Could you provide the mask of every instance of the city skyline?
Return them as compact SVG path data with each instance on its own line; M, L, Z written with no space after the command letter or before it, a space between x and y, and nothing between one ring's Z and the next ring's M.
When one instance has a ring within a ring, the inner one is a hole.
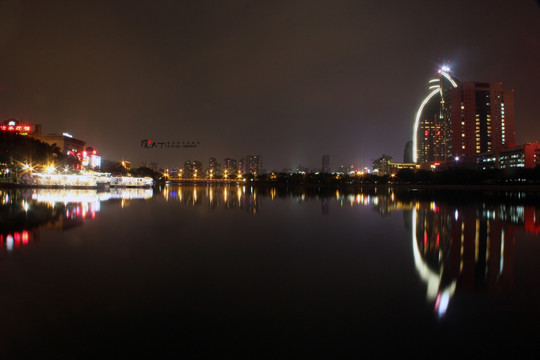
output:
M540 57L540 6L533 0L509 3L502 1L455 2L451 4L423 1L376 4L347 1L298 1L263 3L246 1L212 2L152 2L142 3L5 1L0 4L0 12L6 16L0 34L0 51L7 55L0 58L0 121L14 118L23 122L43 124L43 134L68 132L94 146L105 159L156 162L163 167L178 166L188 160L207 161L210 157L240 159L248 154L261 154L267 171L298 167L320 168L322 155L329 155L331 168L341 165L369 166L384 153L400 161L405 145L412 137L415 115L428 83L441 65L448 65L461 80L502 82L506 88L515 90L515 123L517 144L540 140L536 102ZM193 148L147 149L139 146L144 138L159 141L196 141L201 144Z

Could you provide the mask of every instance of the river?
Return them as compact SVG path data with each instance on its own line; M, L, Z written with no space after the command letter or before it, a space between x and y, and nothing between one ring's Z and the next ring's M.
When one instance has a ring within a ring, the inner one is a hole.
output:
M449 358L481 356L534 358L540 351L540 193L531 191L473 191L376 188L339 189L325 188L182 185L139 189L84 190L18 189L0 190L1 221L0 234L0 347L6 358L130 358L136 355L170 358L228 357L277 358L293 355L315 358L410 356Z

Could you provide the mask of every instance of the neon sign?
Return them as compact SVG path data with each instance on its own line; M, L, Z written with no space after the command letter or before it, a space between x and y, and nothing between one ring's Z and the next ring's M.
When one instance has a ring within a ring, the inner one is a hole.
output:
M32 125L24 124L15 124L11 121L8 125L4 124L0 125L0 131L14 132L19 133L24 133L33 132L33 128Z

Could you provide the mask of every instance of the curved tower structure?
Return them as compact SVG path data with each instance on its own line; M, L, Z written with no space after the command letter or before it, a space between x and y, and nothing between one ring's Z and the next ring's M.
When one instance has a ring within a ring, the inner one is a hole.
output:
M450 121L449 110L446 104L450 104L450 90L460 87L461 83L454 75L450 73L448 67L442 67L438 72L438 78L429 81L428 94L422 102L417 112L415 117L413 137L413 162L420 163L443 161L452 153L451 144L451 133L452 125Z

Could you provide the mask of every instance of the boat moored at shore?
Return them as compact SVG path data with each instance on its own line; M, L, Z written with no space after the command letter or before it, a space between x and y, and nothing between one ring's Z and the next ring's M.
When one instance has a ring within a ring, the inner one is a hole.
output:
M116 177L109 174L99 173L60 174L53 174L35 173L31 174L27 173L22 176L18 185L30 187L42 187L65 188L99 188L120 187L153 187L153 179L149 177Z

